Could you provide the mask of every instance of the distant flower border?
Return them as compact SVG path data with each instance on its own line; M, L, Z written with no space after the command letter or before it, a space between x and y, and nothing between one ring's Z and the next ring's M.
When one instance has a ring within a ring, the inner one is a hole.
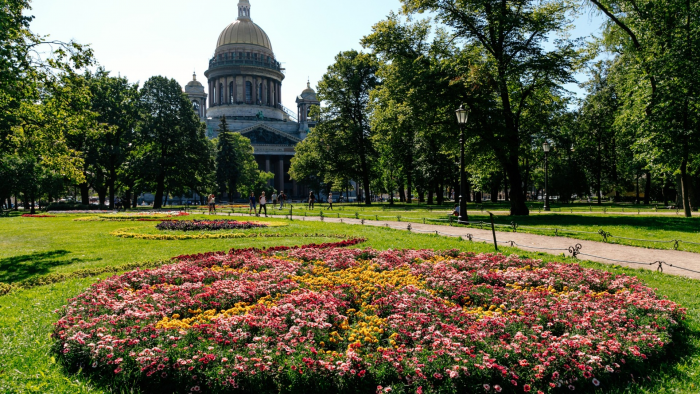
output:
M346 238L345 235L306 234L257 233L259 232L242 233L200 234L185 234L181 235L169 234L143 234L131 232L137 228L125 228L110 232L110 235L121 238L151 240L190 240L195 239L199 240L204 239L231 239L254 238L291 238L295 237L306 238L322 237L327 238Z
M34 214L24 214L20 216L24 218L49 218L58 217L55 215L44 215L38 214L40 215Z
M147 221L161 221L170 220L174 217L182 217L191 215L185 212L179 212L177 213L154 213L132 214L124 214L100 215L77 218L73 221Z

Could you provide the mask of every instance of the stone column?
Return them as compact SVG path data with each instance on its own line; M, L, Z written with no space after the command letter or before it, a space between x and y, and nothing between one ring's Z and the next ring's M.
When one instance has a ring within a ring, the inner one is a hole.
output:
M266 157L266 164L265 171L269 173L270 171L271 173L271 166L270 157L268 154ZM274 182L274 179L270 181L268 181L268 185L271 185L272 182Z
M279 163L279 177L280 175L279 184L279 191L284 191L284 182L285 178L284 169L284 156L280 156Z

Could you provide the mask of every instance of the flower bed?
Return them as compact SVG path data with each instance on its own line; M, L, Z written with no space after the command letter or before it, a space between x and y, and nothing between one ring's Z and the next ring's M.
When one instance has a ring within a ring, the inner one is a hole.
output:
M196 220L184 221L164 221L155 226L159 230L172 230L188 232L189 231L207 231L230 230L242 230L254 228L264 228L269 226L265 223L253 222L241 222L233 220Z
M26 218L47 218L58 217L54 215L49 215L33 214L22 214L21 217Z
M381 251L319 247L294 249L246 250L178 257L175 264L150 270L136 271L99 282L64 306L54 332L55 350L69 367L93 372L113 385L138 385L147 390L167 392L328 392L402 392L409 393L590 391L597 386L608 386L617 372L634 371L651 357L662 355L686 312L675 303L659 298L636 278L569 265L494 255L475 255L428 251Z
M298 234L274 233L260 233L256 232L240 233L215 233L211 234L207 233L193 234L155 234L141 233L133 232L138 228L125 228L110 232L110 235L121 238L126 238L150 240L177 240L208 239L228 239L251 238L293 238L291 237L306 238L312 237L319 238L346 238L346 235L337 235L315 234L304 233Z
M184 212L173 212L163 213L157 212L153 213L149 212L144 213L126 214L117 214L93 216L83 217L74 219L74 221L152 221L157 222L169 220L174 217L179 217L188 216L191 214Z

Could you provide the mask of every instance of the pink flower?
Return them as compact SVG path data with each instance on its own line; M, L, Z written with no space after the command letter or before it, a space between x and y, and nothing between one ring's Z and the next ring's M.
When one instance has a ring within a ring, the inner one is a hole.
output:
M593 385L597 387L600 385L600 381L598 379L594 378L592 380Z

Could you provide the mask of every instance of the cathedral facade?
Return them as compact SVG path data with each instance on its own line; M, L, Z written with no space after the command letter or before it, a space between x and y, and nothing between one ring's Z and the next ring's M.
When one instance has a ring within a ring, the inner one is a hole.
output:
M224 29L218 39L214 56L209 62L209 68L204 74L207 79L207 89L193 76L193 80L186 85L184 89L198 114L206 122L208 136L215 139L221 118L225 116L231 132L237 132L250 139L259 168L275 175L272 186L279 191L283 190L288 196L301 197L307 193L306 189L292 181L288 173L296 144L304 140L310 128L316 124L308 116L311 105L319 105L316 94L309 84L296 99L297 109L296 113L283 106L281 102L282 83L285 77L285 70L275 57L269 37L251 18L251 7L248 0L240 0L238 4L238 18Z

